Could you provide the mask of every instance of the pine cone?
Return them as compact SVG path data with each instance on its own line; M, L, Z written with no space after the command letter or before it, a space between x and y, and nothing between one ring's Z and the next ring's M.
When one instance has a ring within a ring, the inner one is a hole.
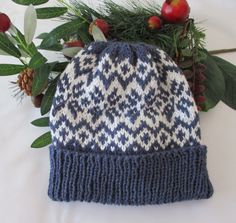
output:
M27 68L21 72L18 76L17 85L18 83L19 88L23 91L24 91L25 94L29 96L32 96L32 85L34 74L35 73L34 70L30 69L31 68Z

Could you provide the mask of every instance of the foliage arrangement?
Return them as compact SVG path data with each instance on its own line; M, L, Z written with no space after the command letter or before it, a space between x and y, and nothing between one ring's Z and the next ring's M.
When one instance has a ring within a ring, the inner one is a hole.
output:
M189 18L190 8L186 0L166 0L162 6L163 7L150 5L143 6L134 2L127 3L127 6L121 6L111 1L105 1L101 7L96 10L85 4L77 0L72 3L62 0L58 0L61 6L53 7L39 7L50 0L11 0L15 3L28 6L25 12L24 27L24 32L22 32L13 25L7 15L0 13L0 55L12 56L18 58L21 64L0 64L0 76L14 75L18 74L17 78L12 83L15 87L15 96L21 99L25 96L30 96L35 107L40 108L42 117L32 122L33 125L40 127L47 127L49 124L49 119L47 115L50 110L56 89L57 80L73 56L79 52L82 48L93 41L112 41L143 42L157 46L166 51L175 61L182 70L187 79L195 99L197 106L200 111L207 111L215 106L220 101L222 101L233 109L236 109L236 66L214 55L214 54L223 52L234 51L234 49L208 52L204 45L205 34L203 29L198 27L193 18ZM42 40L40 45L36 46L33 41L37 24L37 19L50 19L60 17L62 24L55 28L50 33L42 33L37 38ZM62 52L66 59L62 62L57 61L49 62L46 57L42 55L41 50ZM40 148L50 144L51 140L50 132L46 132L32 143L32 148Z

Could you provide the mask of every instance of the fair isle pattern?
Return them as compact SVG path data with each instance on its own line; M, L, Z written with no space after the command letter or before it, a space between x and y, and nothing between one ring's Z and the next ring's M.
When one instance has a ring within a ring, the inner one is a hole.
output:
M186 79L179 69L166 53L155 47L143 44L133 44L113 42L101 42L92 44L83 50L75 57L61 76L57 88L50 116L50 126L52 131L53 146L66 147L72 150L83 151L98 151L142 153L197 145L201 143L200 134L199 119L196 107Z
M201 145L198 113L187 82L174 62L162 51L152 46L141 44L132 44L116 42L95 42L83 50L72 60L59 80L50 115L50 125L52 136L52 144L50 148L50 173L48 193L49 197L57 201L76 201L99 202L105 204L132 205L159 204L185 200L209 198L214 192L208 176L206 165L206 146Z

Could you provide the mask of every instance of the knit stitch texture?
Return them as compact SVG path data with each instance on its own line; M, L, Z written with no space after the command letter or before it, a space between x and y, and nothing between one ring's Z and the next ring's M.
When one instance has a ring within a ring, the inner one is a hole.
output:
M60 77L50 113L50 125L52 137L52 143L50 147L50 163L51 167L48 194L53 200L64 201L90 201L108 204L137 205L166 203L185 200L209 198L213 194L213 189L209 179L206 164L207 147L201 144L201 136L198 112L186 79L177 66L165 52L153 46L140 43L136 44L117 42L94 42L79 52Z

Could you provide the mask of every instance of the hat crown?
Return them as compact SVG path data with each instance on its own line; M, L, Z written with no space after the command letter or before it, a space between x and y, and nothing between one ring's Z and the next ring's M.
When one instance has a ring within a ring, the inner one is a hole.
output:
M54 99L50 117L50 124L53 140L53 145L77 150L86 151L132 152L148 152L174 148L191 146L200 143L200 132L198 112L186 79L177 66L165 52L153 46L142 44L132 44L116 42L95 42L78 53L68 66L60 78Z

